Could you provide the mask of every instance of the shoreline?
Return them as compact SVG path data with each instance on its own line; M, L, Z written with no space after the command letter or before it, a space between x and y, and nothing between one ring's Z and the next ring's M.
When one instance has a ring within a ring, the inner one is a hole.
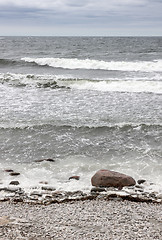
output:
M45 206L45 205L18 203L14 204L10 202L0 202L0 214L1 212L0 221L0 239L6 240L17 239L37 239L41 240L48 239L59 240L68 239L72 240L77 239L83 239L87 240L94 239L98 239L123 240L127 239L131 240L136 239L147 240L160 239L162 235L162 205L160 204L147 203L143 202L138 203L127 201L117 201L101 199L95 199L97 200L74 201L60 204L56 203Z
M21 185L17 185L17 181L13 181L13 184L6 186L0 185L0 202L4 202L19 203L17 202L25 203L45 205L56 203L62 203L75 201L96 200L100 199L105 200L112 200L123 201L127 200L131 202L138 202L155 203L162 204L162 193L155 190L152 183L148 183L147 181L143 180L138 180L135 186L126 186L121 188L113 187L91 187L91 189L84 191L79 190L73 191L66 191L57 189L53 186L51 186L45 183L38 187L29 188L28 190L21 188ZM69 180L75 183L77 179L73 179Z

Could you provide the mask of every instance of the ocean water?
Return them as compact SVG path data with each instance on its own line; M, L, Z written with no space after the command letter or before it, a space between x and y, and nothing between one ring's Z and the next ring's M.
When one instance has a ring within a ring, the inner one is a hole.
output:
M2 185L8 185L12 179L18 179L21 187L28 190L32 187L41 187L40 181L47 181L49 185L53 186L60 190L81 190L86 191L91 188L90 179L98 169L107 169L117 171L130 175L137 180L143 178L153 183L154 189L162 192L162 53L162 37L156 37L33 37L0 37L0 181ZM12 169L21 173L19 177L11 177L3 169ZM34 161L45 158L53 158L55 162L44 161L39 163ZM80 181L73 180L69 181L68 178L74 175L80 175Z

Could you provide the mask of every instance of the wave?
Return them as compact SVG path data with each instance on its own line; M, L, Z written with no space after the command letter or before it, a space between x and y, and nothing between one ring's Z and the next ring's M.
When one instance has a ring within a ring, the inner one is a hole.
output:
M53 75L45 75L23 74L14 74L8 73L6 74L0 74L0 83L4 85L8 84L7 85L15 87L26 87L47 88L54 89L61 88L83 90L99 91L106 92L135 92L139 93L141 92L162 94L162 81L160 80L150 79L149 81L145 79L137 80L136 78L132 79L127 78L123 79L113 78L107 80L99 79L83 79L75 78L67 76Z
M45 65L56 68L73 69L80 69L109 70L116 71L114 70L121 71L128 71L153 72L162 72L162 67L161 69L162 64L162 60L146 61L131 61L133 62L127 61L106 61L85 59L85 60L74 58L75 59L59 58L35 58L25 57L20 60L31 63L35 63L42 66L46 66Z
M91 90L107 92L141 92L158 93L158 94L162 93L162 81L151 81L131 80L104 80L100 81L90 80L82 80L78 79L80 80L64 80L64 85L67 86L72 89L87 90ZM61 85L61 80L60 83Z
M66 129L64 130L71 129L78 129L98 130L119 130L123 131L132 130L146 130L153 129L162 130L162 124L160 123L155 124L149 123L140 123L136 124L132 123L123 123L104 125L71 125L65 124L61 125L57 124L50 124L47 123L43 124L34 124L36 125L29 124L31 125L26 124L22 124L10 125L10 127L7 123L7 125L0 126L0 130L29 130L48 129Z

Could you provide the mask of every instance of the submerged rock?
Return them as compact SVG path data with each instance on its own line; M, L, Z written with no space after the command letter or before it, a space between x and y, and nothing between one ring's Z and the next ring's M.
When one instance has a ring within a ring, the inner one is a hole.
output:
M129 176L118 172L107 170L103 169L105 170L101 170L97 171L95 175L91 178L91 182L93 186L100 187L115 187L121 189L125 186L132 186L136 184L135 180L131 177Z
M70 178L69 176L69 180L73 179L78 180L80 179L80 176L71 176Z

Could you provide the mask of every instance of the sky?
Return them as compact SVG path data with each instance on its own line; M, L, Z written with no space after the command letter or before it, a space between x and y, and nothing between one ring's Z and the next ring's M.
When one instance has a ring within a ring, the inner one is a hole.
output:
M0 35L3 36L162 36L162 0L0 0Z

